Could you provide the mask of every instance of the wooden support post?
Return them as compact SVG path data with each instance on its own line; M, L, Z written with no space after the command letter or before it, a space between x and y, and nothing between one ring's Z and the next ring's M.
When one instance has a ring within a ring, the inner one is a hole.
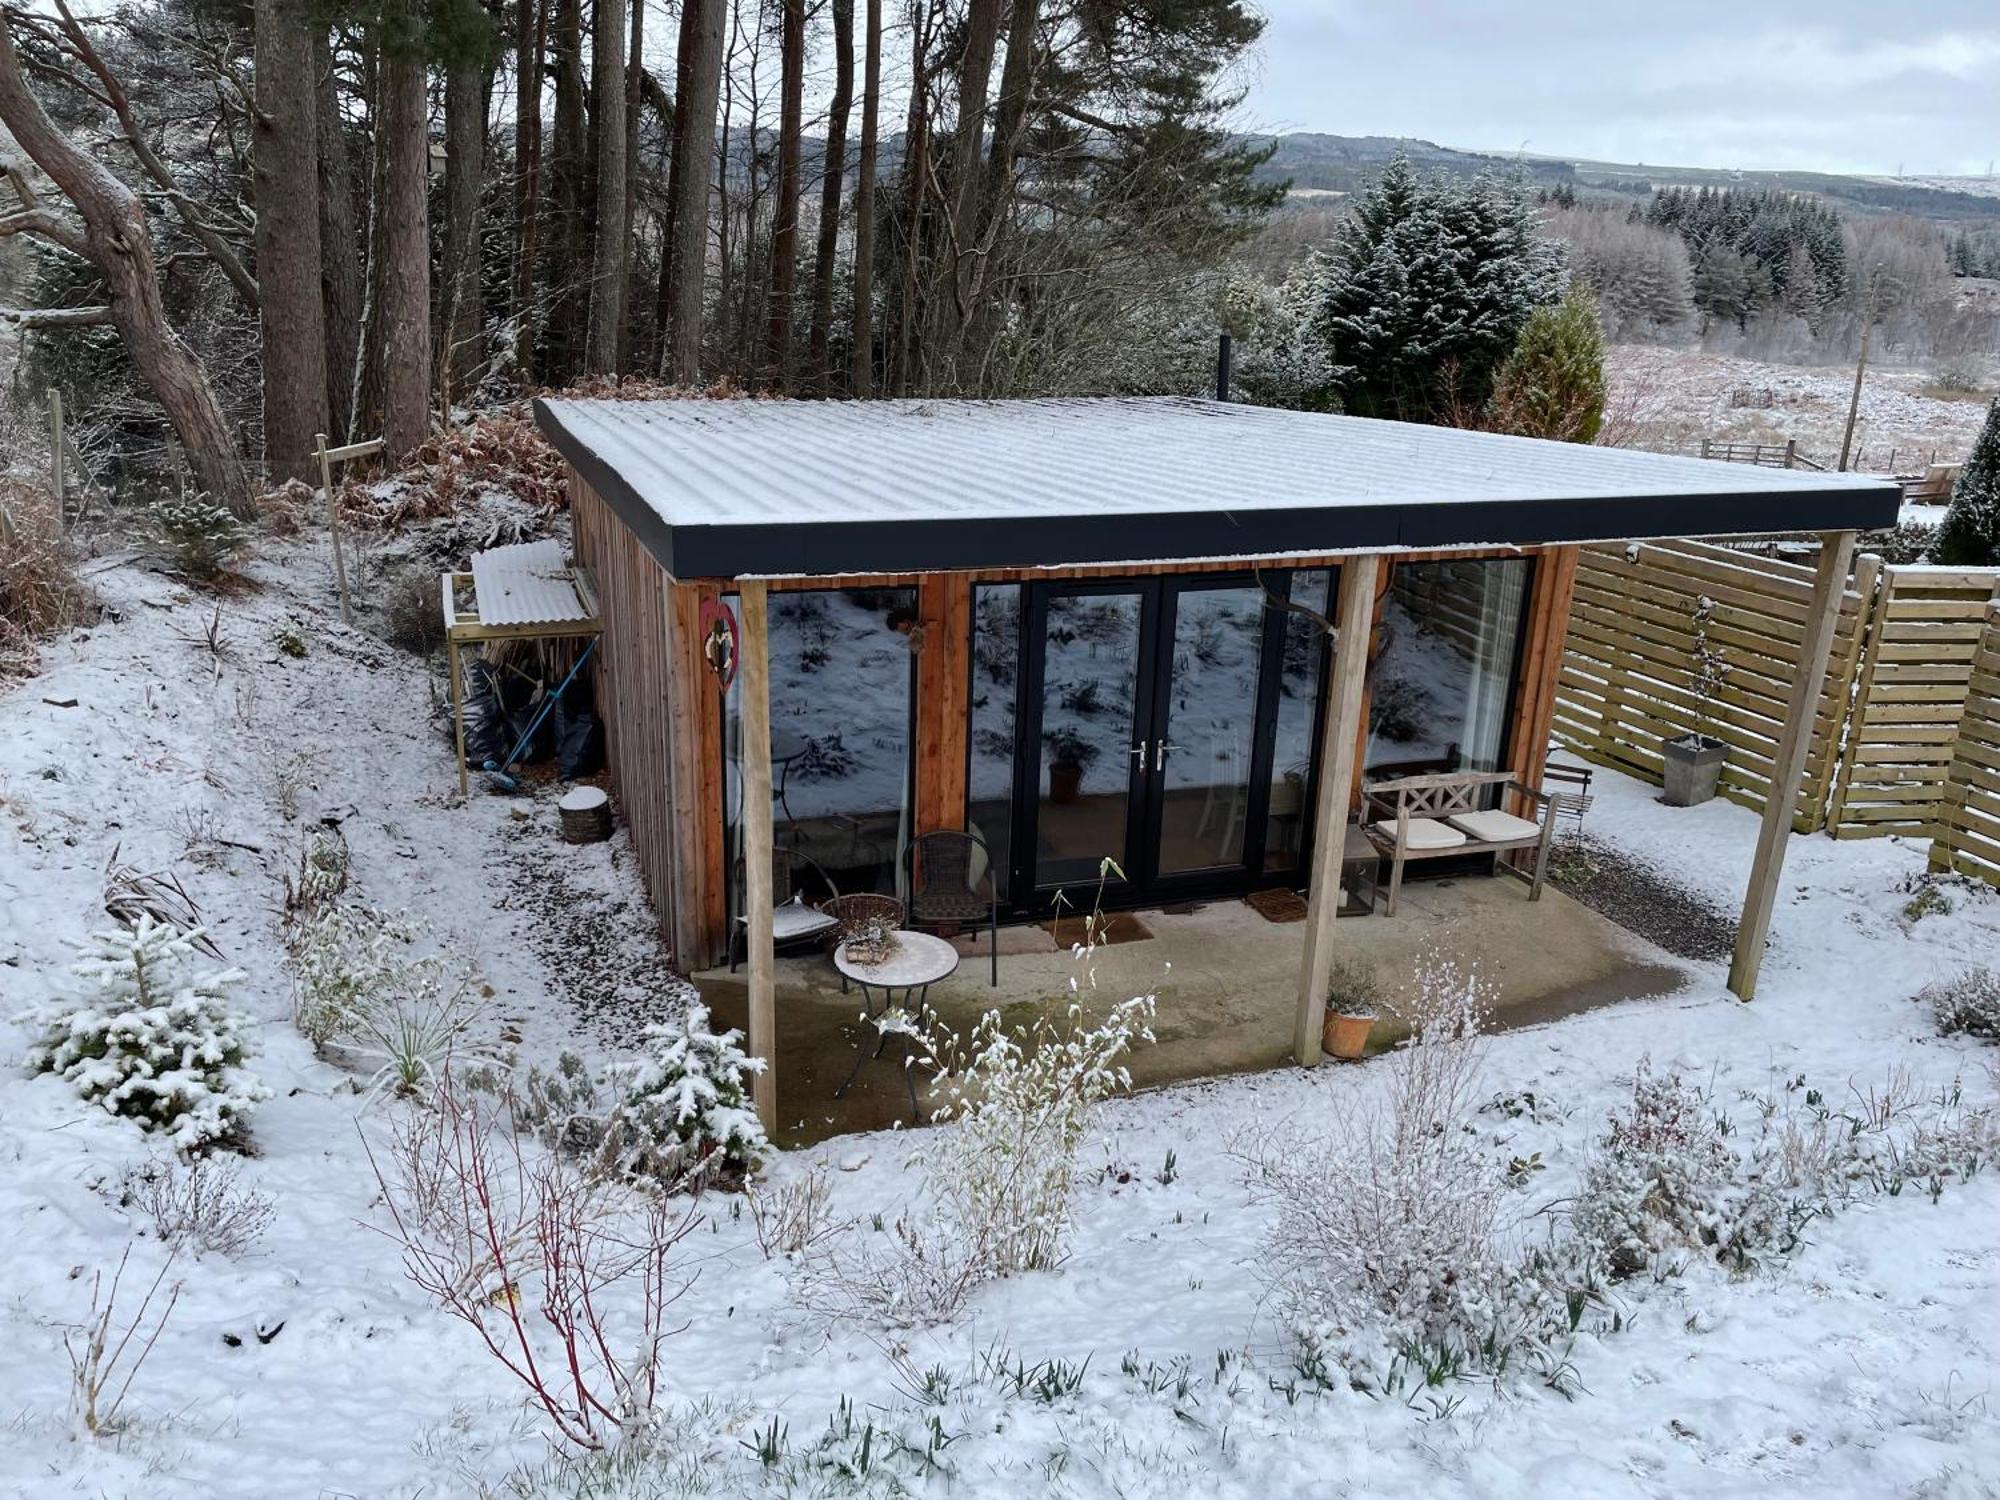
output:
M1373 554L1346 559L1340 567L1334 659L1322 732L1316 822L1307 919L1294 1040L1294 1058L1302 1067L1319 1062L1326 996L1333 957L1333 931L1340 902L1340 879L1353 781L1358 761L1359 730L1380 557Z
M1786 848L1811 743L1812 732L1854 550L1854 531L1823 533L1816 575L1801 645L1799 672L1789 697L1786 720L1776 746L1773 767L1729 977L1729 989L1745 1002L1753 999Z
M773 925L773 847L766 583L747 579L739 584L742 813L748 972L748 1038L750 1055L764 1063L752 1086L755 1106L768 1133L776 1127L775 987Z
M443 621L445 634L450 699L453 721L460 795L462 799L470 793L466 755L462 673L462 646L456 631L456 604L454 596L454 575L446 571L441 580Z
M66 491L64 412L60 392L52 387L49 391L49 417L51 448L51 478L53 494L55 499L58 526L66 526L65 489Z
M352 616L339 518L331 472L332 451L328 448L326 434L317 434L317 453L326 501L338 593L343 624L352 624Z

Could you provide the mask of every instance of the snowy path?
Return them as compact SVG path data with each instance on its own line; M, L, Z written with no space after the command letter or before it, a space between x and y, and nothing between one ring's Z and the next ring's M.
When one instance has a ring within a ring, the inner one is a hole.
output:
M148 1150L135 1131L86 1111L56 1081L0 1070L0 1213L11 1253L0 1311L0 1496L472 1496L546 1451L504 1375L402 1279L392 1246L365 1226L376 1187L359 1145L352 1083L291 1032L274 907L305 827L340 808L367 899L423 913L474 949L531 1054L616 1043L548 973L535 901L495 895L526 868L548 883L549 807L480 796L456 808L447 749L423 724L431 692L411 659L329 620L317 564L292 553L255 570L268 587L222 609L236 655L222 666L174 632L201 633L209 608L153 574L115 567L96 580L121 618L49 653L49 671L0 698L0 1005L8 1016L61 980L69 942L92 926L109 851L142 865L178 862L231 960L250 971L268 1102L244 1178L277 1198L277 1223L249 1255L180 1264L184 1298L130 1397L141 1423L115 1442L69 1436L61 1329L88 1306L88 1269L111 1264L135 1228L116 1185ZM1266 1211L1250 1202L1228 1144L1248 1126L1380 1091L1379 1069L1319 1069L1175 1088L1107 1106L1090 1157L1122 1168L1079 1187L1079 1228L1064 1268L988 1289L957 1327L891 1340L816 1325L725 1198L683 1252L697 1277L667 1359L679 1430L718 1494L755 1492L761 1471L741 1445L777 1416L796 1442L811 1441L845 1396L865 1410L908 1406L912 1371L970 1368L985 1351L1092 1361L1083 1392L1056 1403L953 1401L939 1415L963 1431L923 1492L960 1495L1743 1496L1989 1496L2000 1492L2000 1178L1868 1202L1808 1230L1809 1246L1777 1270L1738 1281L1707 1265L1633 1295L1633 1327L1577 1348L1580 1394L1454 1386L1452 1414L1340 1393L1289 1402L1271 1388L1293 1378L1258 1304ZM1991 1095L1993 1051L1938 1037L1908 995L1931 977L2000 950L2000 897L1977 893L1907 929L1899 917L1922 847L1795 839L1759 1002L1731 1002L1715 964L1691 990L1493 1039L1485 1086L1553 1101L1542 1122L1483 1116L1501 1149L1548 1162L1521 1200L1524 1212L1565 1194L1642 1056L1702 1080L1728 1102L1801 1075L1833 1095L1904 1065L1923 1083ZM1602 776L1591 828L1726 903L1739 894L1756 820L1732 805L1668 811L1638 784ZM607 945L603 984L636 975L630 1009L659 1002L648 924L616 840L556 864ZM888 1134L836 1141L776 1172L828 1163L842 1216L894 1215L910 1191L906 1140ZM1127 1350L1160 1365L1185 1355L1199 1388L1184 1409L1119 1370ZM183 808L208 808L225 837L261 847L180 861ZM310 642L302 661L274 647L288 617ZM283 818L278 788L287 767L299 786L299 820ZM681 1494L666 1478L605 1493ZM18 1057L22 1028L7 1026L0 1051ZM834 1493L897 1493L873 1482Z

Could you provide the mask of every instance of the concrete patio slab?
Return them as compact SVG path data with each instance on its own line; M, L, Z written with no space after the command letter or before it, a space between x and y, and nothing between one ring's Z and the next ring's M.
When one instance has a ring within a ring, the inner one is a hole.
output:
M1093 1013L1144 992L1157 995L1156 1043L1139 1047L1129 1064L1137 1088L1288 1064L1305 924L1270 922L1239 899L1137 913L1153 936L1097 948L1087 976L1070 951L1011 952L1003 930L999 987L991 987L984 947L928 993L943 1023L963 1034L990 1008L1012 1025L1062 1015L1074 995ZM1334 934L1341 956L1370 966L1392 994L1406 982L1415 956L1429 948L1496 985L1495 1028L1539 1024L1604 1004L1672 993L1688 979L1679 962L1551 888L1534 904L1520 881L1481 875L1405 884L1398 915L1342 918ZM777 975L777 1039L780 1140L791 1146L910 1119L901 1040L891 1037L881 1059L865 1063L845 1099L833 1097L876 1034L861 1024L862 995L845 993L826 954L781 957ZM722 1024L742 1027L746 1011L746 974L717 969L692 976ZM1374 1046L1391 1041L1393 1024L1377 1025Z

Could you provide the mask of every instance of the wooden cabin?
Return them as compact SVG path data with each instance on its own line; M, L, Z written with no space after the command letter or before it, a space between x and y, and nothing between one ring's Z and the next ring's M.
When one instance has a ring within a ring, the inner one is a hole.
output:
M911 837L934 828L976 832L1003 919L1037 917L1117 861L1106 904L1140 905L1331 885L1361 781L1435 771L1501 771L1540 784L1579 542L1813 530L1835 538L1822 563L1844 574L1854 531L1894 523L1900 494L1887 482L1173 397L1013 401L538 400L536 420L570 465L576 558L592 575L604 626L597 678L617 795L663 927L683 968L711 964L748 935L753 1049L760 1049L757 973L772 945L770 864L744 851L774 845L800 852L841 891L899 891ZM1333 903L1314 901L1302 971L1297 1054L1317 1057L1312 991L1323 991Z

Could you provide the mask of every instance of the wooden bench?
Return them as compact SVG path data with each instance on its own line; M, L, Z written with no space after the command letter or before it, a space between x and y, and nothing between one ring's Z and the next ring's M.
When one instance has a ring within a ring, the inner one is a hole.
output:
M1481 854L1494 854L1497 870L1500 855L1513 850L1536 849L1529 899L1539 900L1557 816L1569 798L1527 786L1505 771L1437 773L1363 783L1361 825L1369 840L1393 864L1384 914L1394 915L1404 866L1407 861ZM1533 819L1485 806L1512 791L1537 810Z

